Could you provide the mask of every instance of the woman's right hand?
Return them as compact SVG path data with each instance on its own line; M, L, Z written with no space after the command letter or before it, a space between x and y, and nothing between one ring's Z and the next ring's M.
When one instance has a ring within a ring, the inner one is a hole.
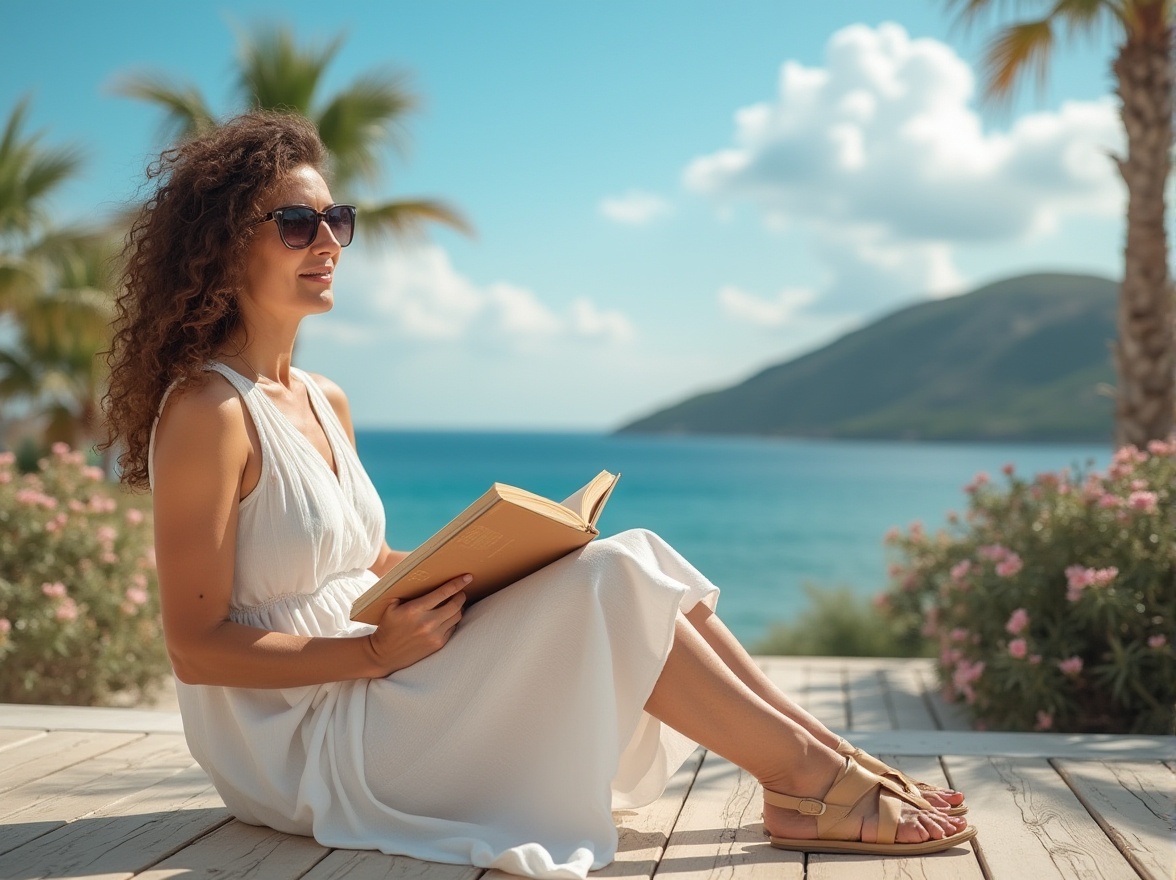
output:
M466 596L462 591L472 580L472 576L467 574L458 577L415 599L404 601L393 599L385 609L376 630L367 637L376 668L375 677L382 677L409 666L442 648L449 640L460 619Z

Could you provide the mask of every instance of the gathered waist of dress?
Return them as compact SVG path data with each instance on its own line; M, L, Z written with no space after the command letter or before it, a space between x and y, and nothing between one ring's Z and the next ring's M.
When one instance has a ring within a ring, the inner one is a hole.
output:
M304 633L309 635L328 634L344 629L351 629L354 625L349 618L351 603L379 578L370 570L362 568L333 574L325 579L315 591L308 593L292 593L277 595L263 602L247 605L233 605L230 609L230 619L237 623L278 631Z

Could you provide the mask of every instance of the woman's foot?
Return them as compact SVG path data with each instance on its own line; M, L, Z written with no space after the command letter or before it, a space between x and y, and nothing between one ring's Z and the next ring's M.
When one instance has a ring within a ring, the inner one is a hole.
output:
M975 835L965 820L934 810L923 809L907 801L902 789L846 759L845 765L823 784L813 781L802 789L811 792L801 803L792 803L796 798L780 797L765 789L764 824L774 845L792 849L870 851L868 845L892 846L896 852L907 846L931 850L953 846ZM864 849L857 845L858 840L868 846Z
M933 806L956 817L968 811L964 804L965 796L961 792L917 781L866 752L856 747L840 737L835 749L838 754L849 757L869 771L889 779L912 794L917 794Z

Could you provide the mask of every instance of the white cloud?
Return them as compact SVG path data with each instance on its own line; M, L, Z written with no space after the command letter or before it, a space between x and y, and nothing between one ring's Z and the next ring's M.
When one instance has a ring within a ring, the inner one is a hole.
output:
M341 343L390 338L411 339L423 344L456 342L472 338L489 345L514 345L576 338L611 343L626 343L636 336L632 323L622 312L602 309L586 299L572 302L562 314L543 302L532 290L504 281L479 286L454 268L448 254L437 245L392 249L377 253L352 253L336 292L336 308L332 313L306 325L312 334Z
M759 206L765 226L782 234L799 230L810 235L829 268L818 307L836 310L859 307L872 290L902 290L905 297L956 291L964 283L952 260L957 248L980 244L1025 242L1054 231L1065 217L1075 215L1113 216L1123 211L1123 188L1106 153L1122 149L1123 135L1112 101L1067 102L1057 110L1023 115L1006 131L986 130L972 105L976 87L971 69L949 46L932 39L911 39L900 25L884 24L875 29L857 24L835 33L827 43L824 67L810 68L789 60L782 65L775 98L736 111L732 145L692 160L682 175L687 188L713 197L720 212L741 201Z
M806 289L787 288L780 291L773 297L765 299L732 285L725 285L719 290L718 299L721 309L728 317L765 327L778 327L783 325L801 309L811 303L815 296L813 291Z
M621 196L606 197L600 201L599 210L607 218L624 225L646 225L670 212L670 204L663 198L654 194L633 190Z

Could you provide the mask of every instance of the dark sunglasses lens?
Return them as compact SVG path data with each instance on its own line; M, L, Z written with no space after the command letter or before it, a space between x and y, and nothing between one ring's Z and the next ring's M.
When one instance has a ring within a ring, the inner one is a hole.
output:
M355 208L347 205L333 206L325 212L326 220L334 236L342 247L348 246L351 242L354 233L355 217Z
M308 247L312 242L318 227L318 216L312 209L302 207L283 208L278 218L278 223L282 238L287 247L297 249Z

